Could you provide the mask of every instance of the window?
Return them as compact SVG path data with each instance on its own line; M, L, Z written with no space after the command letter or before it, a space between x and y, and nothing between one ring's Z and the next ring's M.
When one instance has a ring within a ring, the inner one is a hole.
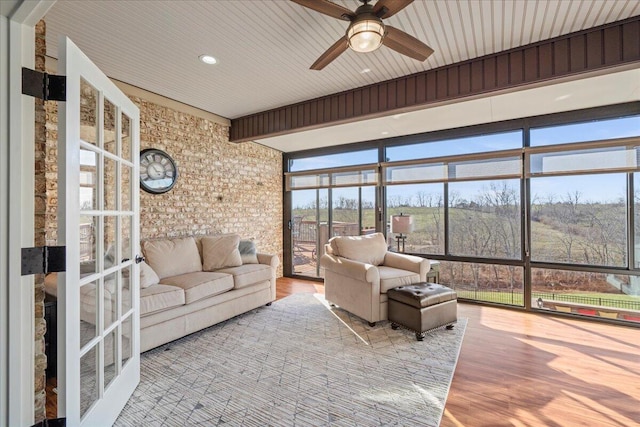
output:
M524 268L517 266L493 264L444 261L440 261L440 283L454 289L460 298L503 304L524 306L523 292L524 288Z
M633 171L638 168L638 160L640 152L636 146L614 146L600 148L554 152L548 152L530 155L530 173L532 176L543 175L608 171Z
M369 164L378 162L378 149L371 149L369 150L355 151L343 153L316 156L310 157L290 159L289 168L289 172L294 172L320 169Z
M574 271L555 269L532 268L532 297L535 301L535 307L543 310L570 313L586 316L640 322L640 280L638 276L623 274L611 274L587 271Z
M386 161L390 162L419 159L433 158L447 156L463 155L475 153L484 153L522 148L523 144L522 130L520 130L506 132L437 141L398 146L394 146L386 148Z
M530 135L530 146L532 147L581 142L604 140L629 137L640 136L640 116L630 116L611 119L590 121L581 123L565 124L557 126L543 127L532 129Z
M322 188L328 198L321 215L328 216L328 220L318 220L320 241L337 234L364 234L382 228L386 233L390 250L401 250L390 230L390 216L403 214L412 216L413 231L405 236L404 252L439 260L440 282L455 289L460 298L518 306L529 306L542 311L560 311L579 315L640 322L640 156L640 118L637 107L624 107L623 111L635 110L619 117L528 128L528 123L555 120L559 116L523 120L514 130L385 147L386 162L375 164L374 150L308 158L314 165L287 174L288 189ZM350 167L322 169L318 159ZM380 195L385 218L381 224L376 199ZM530 289L534 299L525 302L525 287Z
M304 174L305 173L289 174L286 175L286 185L288 190L292 190L333 187L344 187L358 185L370 185L375 186L378 182L378 173L376 167L367 168L352 170L346 169L324 172Z
M623 267L627 265L626 173L570 176L544 177L531 179L531 254L533 261Z
M490 258L521 259L521 237L520 180L506 180L476 181L449 183L449 251L452 255Z
M635 245L634 250L635 264L635 268L640 268L640 173L633 173L633 186L634 190L633 192L634 214L634 243ZM640 294L640 291L637 293Z
M409 215L413 216L414 229L412 233L408 234L405 244L405 251L410 253L431 254L444 254L444 184L440 183L422 184L396 185L387 187L386 208L386 216L387 220L393 215ZM388 222L387 224L387 236L391 236Z

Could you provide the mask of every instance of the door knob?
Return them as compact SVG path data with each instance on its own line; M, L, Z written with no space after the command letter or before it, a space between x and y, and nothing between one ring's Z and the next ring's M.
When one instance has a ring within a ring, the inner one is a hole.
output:
M143 256L136 254L135 258L135 262L136 264L140 264L141 262L145 261L145 258Z

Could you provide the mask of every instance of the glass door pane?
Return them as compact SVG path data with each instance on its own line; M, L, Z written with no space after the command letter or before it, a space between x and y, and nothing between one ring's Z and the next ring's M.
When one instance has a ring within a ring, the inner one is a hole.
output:
M328 240L327 222L328 218L328 189L313 189L311 190L297 190L292 192L292 270L293 274L314 277L321 277L318 260L323 252L323 246Z
M375 192L376 188L371 186L361 188L361 234L371 234L376 232L376 197Z
M331 236L356 236L361 234L360 201L360 187L349 187L347 188L336 188L332 190L332 215Z

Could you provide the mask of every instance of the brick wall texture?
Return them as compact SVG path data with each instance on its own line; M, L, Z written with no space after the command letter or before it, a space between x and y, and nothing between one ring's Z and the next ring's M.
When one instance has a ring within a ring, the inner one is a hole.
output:
M131 98L140 109L141 117L140 140L141 149L150 148L160 149L172 156L177 165L179 176L177 183L170 192L159 195L140 192L141 216L141 239L150 239L168 236L177 236L228 233L237 233L243 238L252 238L261 252L278 254L282 260L282 157L281 152L253 143L228 143L228 127L209 120L163 107L140 98Z
M46 113L44 100L35 99L35 155L34 160L35 174L34 178L35 182L34 195L35 199L34 220L35 227L34 242L36 246L42 246L46 244L46 217L47 199L46 176ZM44 317L44 275L39 274L34 277L34 338L35 342L34 349L35 358L34 363L34 416L36 423L46 419L46 412L45 408L46 400L45 390L46 386L46 361L44 336L46 329L46 325ZM45 44L46 27L44 21L40 21L35 28L35 70L45 71L46 42Z

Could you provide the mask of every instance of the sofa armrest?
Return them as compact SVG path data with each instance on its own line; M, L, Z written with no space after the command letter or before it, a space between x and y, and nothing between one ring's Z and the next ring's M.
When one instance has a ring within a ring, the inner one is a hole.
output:
M321 257L321 266L338 274L352 278L361 281L372 283L379 281L379 272L376 266L355 261L329 254L326 254Z
M426 276L430 268L430 261L425 258L409 255L392 252L387 252L384 261L384 265L390 267L414 272L420 274L420 281L426 281Z
M278 267L280 263L280 261L277 255L268 254L260 253L256 253L259 264L264 264L274 268L274 269Z

